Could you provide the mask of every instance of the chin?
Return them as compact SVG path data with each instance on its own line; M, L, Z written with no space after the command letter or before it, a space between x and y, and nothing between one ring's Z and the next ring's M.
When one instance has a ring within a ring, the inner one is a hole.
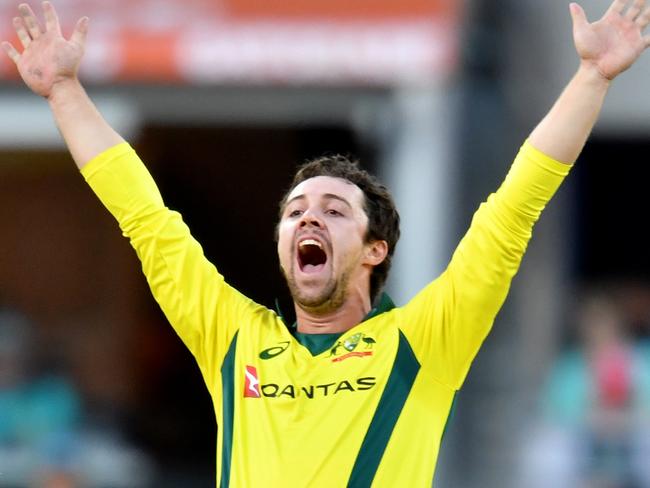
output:
M338 309L346 302L346 295L344 291L336 286L336 283L332 283L327 287L319 292L305 292L299 289L291 289L293 300L299 307L308 312L315 313L327 313Z
M295 302L300 306L305 309L318 309L324 306L329 302L331 297L331 293L324 292L318 293L312 293L306 292L299 290L291 290L292 297Z
M294 271L291 275L285 275L293 301L301 308L306 311L312 313L326 313L339 309L345 302L347 298L347 294L346 290L348 282L348 276L345 272L337 281L330 273L329 278L321 280L314 276L310 283L305 283L305 276L297 276Z

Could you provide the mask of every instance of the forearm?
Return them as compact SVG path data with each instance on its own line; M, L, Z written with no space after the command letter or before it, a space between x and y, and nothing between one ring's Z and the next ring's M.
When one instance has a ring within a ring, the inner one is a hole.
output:
M570 171L571 167L543 154L529 143L525 143L521 149L505 180L498 190L483 203L473 217L470 229L461 241L448 268L448 274L453 282L458 306L465 307L464 315L473 309L482 317L490 317L496 313L506 295L511 280L517 271L532 234L533 228L545 207Z
M582 63L577 72L562 93L549 112L531 133L529 140L534 147L552 158L569 164L575 162L583 147L600 113L610 82L599 73L597 69L586 63Z
M77 79L71 79L60 83L53 88L48 100L57 125L64 139L75 162L80 169L87 163L105 150L118 144L124 142L123 138L106 122Z

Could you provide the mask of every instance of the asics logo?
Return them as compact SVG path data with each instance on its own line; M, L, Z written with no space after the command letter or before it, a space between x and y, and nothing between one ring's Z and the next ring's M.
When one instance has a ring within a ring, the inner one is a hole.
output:
M259 355L260 359L266 360L271 359L279 355L285 351L288 347L291 341L285 341L278 343L278 345L268 348L260 352Z

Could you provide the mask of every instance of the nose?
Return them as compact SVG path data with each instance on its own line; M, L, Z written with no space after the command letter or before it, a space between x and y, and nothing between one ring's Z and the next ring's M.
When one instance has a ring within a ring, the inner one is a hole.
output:
M313 210L309 209L302 214L301 219L299 224L301 228L307 227L309 225L320 228L323 227L323 223Z

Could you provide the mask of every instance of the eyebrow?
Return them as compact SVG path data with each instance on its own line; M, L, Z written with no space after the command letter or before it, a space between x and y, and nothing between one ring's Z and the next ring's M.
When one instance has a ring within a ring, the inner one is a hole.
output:
M321 198L329 200L336 200L342 202L346 205L352 210L352 205L348 201L348 200L338 195L330 193L324 193ZM285 208L293 202L299 200L305 200L306 196L303 194L295 196L286 202L283 208Z

